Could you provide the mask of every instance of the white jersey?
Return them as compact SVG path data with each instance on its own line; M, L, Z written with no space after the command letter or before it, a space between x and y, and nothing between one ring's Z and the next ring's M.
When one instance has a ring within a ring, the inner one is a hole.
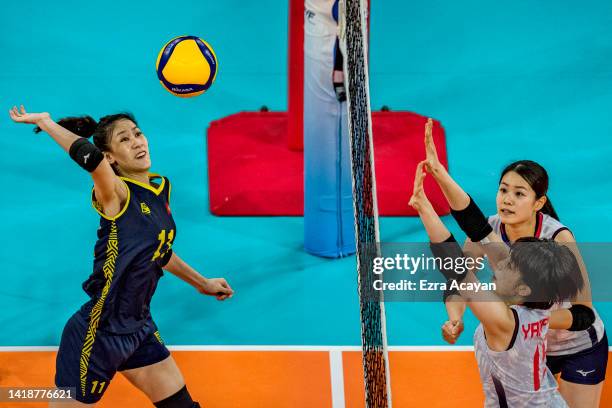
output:
M324 35L330 35L335 37L338 33L338 25L332 14L332 9L336 0L305 0L305 33L309 35L319 36Z
M490 350L487 344L482 323L478 326L474 335L474 344L477 362L485 396L485 408L501 407L524 408L532 408L541 407L556 408L569 407L558 391L556 381L546 364L546 335L548 331L549 310L530 309L523 306L511 306L516 322L515 331L509 348L505 351L498 352Z
M586 330L580 331L556 330L550 330L547 337L548 345L548 355L554 356L575 354L576 353L590 348L599 342L602 338L604 334L604 325L596 310L594 310L596 319L593 325ZM567 227L549 215L538 212L536 219L536 225L533 237L553 240L560 232L565 230L570 231ZM488 220L494 231L509 245L510 243L506 233L504 224L501 221L499 215L492 215ZM568 308L572 305L568 302L553 305L551 311L563 308Z

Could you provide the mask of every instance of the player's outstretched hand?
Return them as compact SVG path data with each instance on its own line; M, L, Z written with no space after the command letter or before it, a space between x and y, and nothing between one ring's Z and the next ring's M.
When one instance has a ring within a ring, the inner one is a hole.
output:
M450 344L455 344L457 340L463 331L464 327L463 322L460 320L449 321L446 321L442 327L442 335L445 341Z
M433 138L433 122L431 118L428 118L425 128L425 136L424 141L426 153L425 168L428 173L434 175L443 168L443 167L439 160L436 147Z
M412 206L415 210L419 211L428 203L428 199L426 195L424 190L423 183L426 173L424 171L424 166L426 162L422 161L417 165L414 182L413 191L412 195L409 201L409 205Z
M50 114L46 112L40 113L27 113L23 105L21 105L19 110L16 106L9 110L9 115L13 121L18 123L35 124L39 124L43 120L50 118Z
M198 287L198 291L203 294L211 296L215 296L219 300L224 300L232 297L234 293L233 289L232 289L224 278L211 278L206 280Z

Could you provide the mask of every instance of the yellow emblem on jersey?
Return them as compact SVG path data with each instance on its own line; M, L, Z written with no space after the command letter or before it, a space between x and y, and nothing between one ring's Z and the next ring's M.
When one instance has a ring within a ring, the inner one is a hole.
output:
M142 213L146 215L149 215L151 212L149 208L146 204L147 203L141 202L140 204Z

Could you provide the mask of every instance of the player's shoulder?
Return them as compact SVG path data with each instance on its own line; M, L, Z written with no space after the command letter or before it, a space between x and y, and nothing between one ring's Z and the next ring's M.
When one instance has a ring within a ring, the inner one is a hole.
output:
M542 216L541 237L550 239L555 240L559 234L570 234L572 237L573 235L572 231L566 225L562 223L558 220L551 216L547 214L539 213L543 215Z
M547 226L551 227L552 229L556 229L564 227L567 228L565 225L558 220L551 216L547 214L541 213L542 215L542 223Z
M501 223L501 220L498 214L494 214L488 217L488 222L491 227L496 231L497 231Z

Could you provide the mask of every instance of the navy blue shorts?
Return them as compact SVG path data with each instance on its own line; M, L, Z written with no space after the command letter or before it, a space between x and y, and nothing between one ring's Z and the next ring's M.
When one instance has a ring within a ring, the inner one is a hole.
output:
M159 362L167 358L170 354L159 335L156 325L152 320L148 320L140 330L134 333L121 335L109 333L102 330L97 330L94 336L86 336L90 326L87 321L78 311L69 320L64 328L56 361L56 373L55 382L57 387L76 387L76 401L89 404L99 401L117 371L142 367Z
M561 379L572 383L590 385L595 385L605 380L608 357L608 340L605 332L601 340L590 348L574 354L558 356L547 356L547 365L554 375L561 373Z

